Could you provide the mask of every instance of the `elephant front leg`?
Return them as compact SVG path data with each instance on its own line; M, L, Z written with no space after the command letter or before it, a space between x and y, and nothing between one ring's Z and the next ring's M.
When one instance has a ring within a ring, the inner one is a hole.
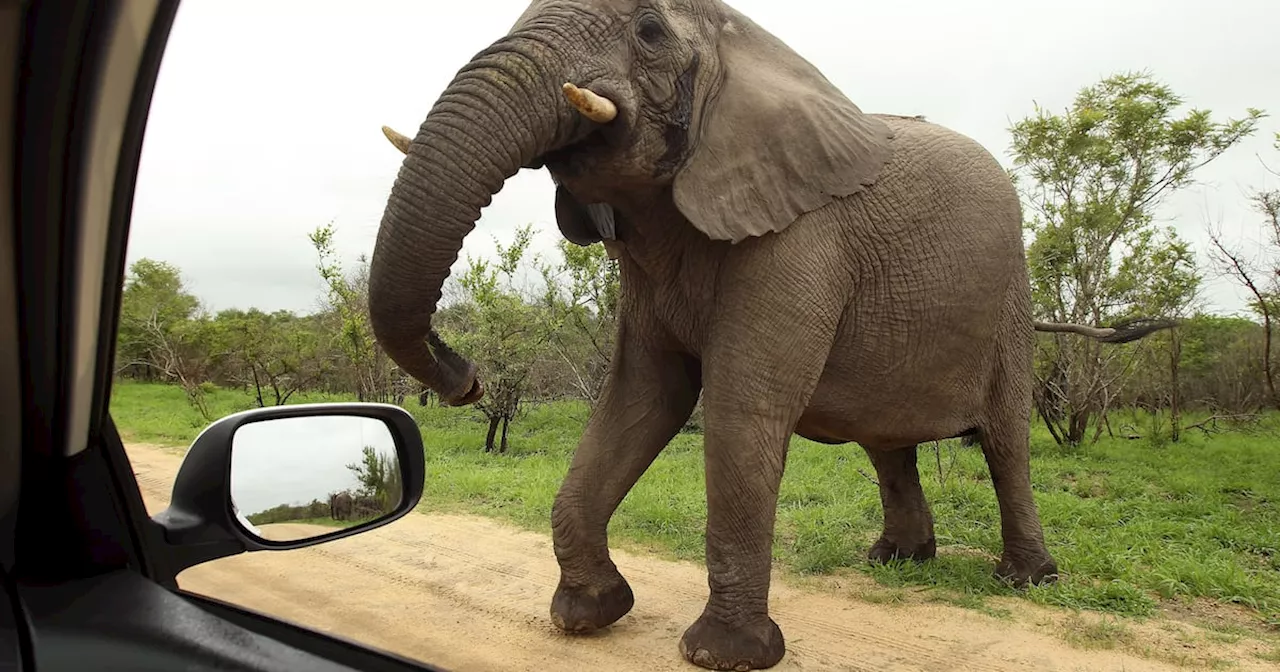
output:
M706 557L710 595L701 617L686 630L680 644L682 654L692 663L712 670L743 670L767 668L777 664L785 653L785 640L779 627L769 616L768 601L777 498L784 466L790 432L783 414L767 412L742 416L739 410L722 404L712 406L704 397L707 508Z
M920 563L936 556L936 543L932 516L921 486L917 465L917 446L891 450L865 449L877 473L884 516L883 533L867 554L872 562L885 562L902 558L910 558Z
M682 354L657 348L638 338L625 338L625 329L619 333L619 345L612 361L613 367L552 508L553 548L562 573L551 604L551 619L564 632L585 633L610 625L629 612L635 602L632 591L609 556L606 528L614 511L650 464L690 417L700 388L697 362Z
M770 618L768 606L772 549L778 495L791 435L815 387L828 349L819 336L808 342L802 336L799 346L776 344L760 353L736 352L728 357L707 358L706 388L704 394L706 487L707 499L706 557L710 595L702 615L682 636L681 651L689 661L706 668L720 670L760 669L775 666L785 654L785 641L779 626ZM750 371L738 368L743 365L756 367Z

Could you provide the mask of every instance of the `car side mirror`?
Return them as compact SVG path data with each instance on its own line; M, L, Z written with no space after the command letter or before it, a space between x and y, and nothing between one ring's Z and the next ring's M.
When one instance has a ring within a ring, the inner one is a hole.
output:
M425 461L420 433L411 415L397 406L367 403L325 403L258 408L224 417L206 428L191 445L175 478L169 507L152 517L170 551L170 579L190 566L247 551L296 549L350 536L390 523L414 509L422 496Z

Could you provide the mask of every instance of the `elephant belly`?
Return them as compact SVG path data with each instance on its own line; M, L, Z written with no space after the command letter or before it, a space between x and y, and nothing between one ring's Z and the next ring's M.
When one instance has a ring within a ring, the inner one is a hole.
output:
M870 449L890 449L911 446L930 441L957 437L972 433L978 424L979 409L975 408L965 399L951 399L952 403L922 404L920 400L906 395L884 394L880 391L862 396L863 400L875 399L874 403L847 404L831 403L833 396L820 388L814 402L806 410L795 429L797 435L819 443L830 444L857 443Z
M967 434L981 424L986 415L993 375L998 371L999 340L1022 337L1021 331L1002 322L1017 276L997 268L975 269L971 261L966 273L957 267L951 281L924 282L920 277L882 277L873 285L881 289L879 297L869 291L856 298L843 320L822 375L795 433L825 443L856 442L868 447L894 448Z

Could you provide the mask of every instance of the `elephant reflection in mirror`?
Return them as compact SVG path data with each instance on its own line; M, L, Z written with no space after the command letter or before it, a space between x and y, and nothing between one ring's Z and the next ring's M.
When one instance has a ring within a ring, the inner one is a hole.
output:
M330 515L333 520L343 521L351 519L353 512L353 498L348 492L340 492L338 493L332 493L329 498Z
M610 558L606 530L615 508L685 422L702 393L707 506L706 563L710 593L703 612L680 638L686 659L709 669L767 669L784 656L784 636L769 614L770 563L778 492L792 434L829 444L858 443L875 465L884 512L884 528L868 554L874 560L933 557L936 537L915 464L917 443L966 435L982 446L998 501L1004 551L994 572L1017 585L1052 581L1058 570L1044 540L1030 482L1028 450L1034 331L1065 331L1116 343L1138 338L1172 324L1155 320L1118 328L1036 323L1032 317L1019 199L1006 173L986 149L959 133L917 117L865 113L801 55L721 0L534 0L507 33L462 66L411 139L384 129L405 155L383 215L370 267L370 316L379 343L400 366L452 405L470 404L485 394L474 365L446 345L431 325L443 282L484 206L518 169L547 167L554 180L556 221L564 237L581 246L603 241L620 265L621 295L613 366L553 506L551 524L561 578L551 602L552 621L566 632L589 632L615 622L633 607L633 592Z

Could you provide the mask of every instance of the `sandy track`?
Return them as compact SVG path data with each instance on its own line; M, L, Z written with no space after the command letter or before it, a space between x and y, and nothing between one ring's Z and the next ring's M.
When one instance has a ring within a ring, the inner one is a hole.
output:
M548 606L559 575L548 536L510 528L484 518L414 513L381 529L307 549L243 554L189 569L178 577L182 589L220 599L460 672L498 670L698 670L681 659L676 646L681 633L701 612L707 592L704 568L615 551L614 559L636 594L636 608L606 632L584 637L564 637L549 623ZM775 670L1172 670L1178 668L1118 651L1088 651L1072 648L1043 625L997 619L969 610L932 604L884 606L785 585L775 580L771 601L772 614L788 638L788 654ZM165 506L180 459L172 450L136 444L127 449L150 513Z

